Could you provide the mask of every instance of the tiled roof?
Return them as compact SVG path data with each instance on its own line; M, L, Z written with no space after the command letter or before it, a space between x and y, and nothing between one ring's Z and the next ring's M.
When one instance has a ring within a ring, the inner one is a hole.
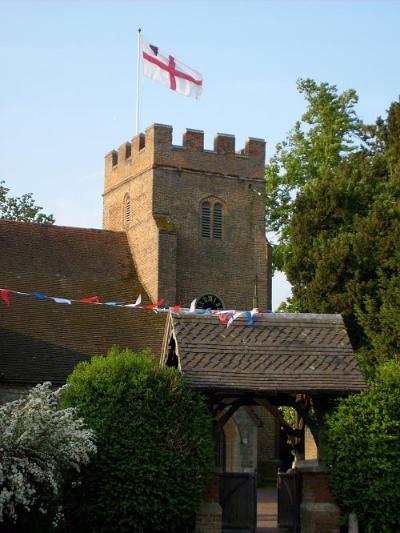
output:
M94 354L105 354L113 344L138 350L149 346L158 357L160 352L165 320L164 315L156 315L150 311L82 304L63 305L28 297L10 294L10 308L0 301L0 380L8 382L36 383L45 380L62 383L78 361L89 358ZM101 301L135 301L138 294L142 294L144 303L150 303L146 293L137 277L125 233L97 230L0 221L0 287L27 292L40 292L48 295L76 299L97 295Z
M238 319L228 329L215 318L196 317L192 315L182 316L171 316L168 327L173 330L177 343L177 351L182 373L187 383L191 386L204 391L239 391L287 393L357 391L365 388L365 382L358 367L342 318L338 315L286 314L269 314L262 317L258 315L254 325L248 327L245 319Z

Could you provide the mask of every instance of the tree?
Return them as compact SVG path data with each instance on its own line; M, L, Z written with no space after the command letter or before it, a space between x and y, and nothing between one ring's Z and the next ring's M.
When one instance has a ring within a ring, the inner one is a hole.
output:
M79 487L66 494L68 509L67 515L67 531L126 532L183 532L189 527L200 502L205 484L211 471L213 453L212 422L202 397L186 387L178 371L162 367L147 353L134 353L113 348L106 357L95 357L89 362L80 363L68 379L69 386L64 395L65 405L74 406L96 432L98 452L96 459L82 471Z
M83 420L77 417L75 408L61 409L59 403L61 389L53 391L49 382L32 388L27 395L15 401L7 403L0 407L0 522L2 531L26 531L29 523L29 531L34 531L35 514L48 515L63 482L63 474L70 469L78 470L84 464L88 463L91 454L96 451L93 432L85 427Z
M386 121L379 120L377 124L377 136L385 168L385 177L382 181L382 186L371 207L362 229L359 233L359 253L363 252L364 242L369 234L374 242L374 256L377 261L375 275L376 284L374 293L363 299L364 306L358 306L357 315L360 324L364 329L369 341L369 345L372 349L368 354L372 363L380 363L392 358L400 360L400 324L398 318L398 311L400 307L400 102L395 102L390 106Z
M55 220L52 214L48 215L41 212L42 207L36 205L32 194L30 193L25 194L20 197L8 197L9 189L4 185L5 181L0 181L0 219L4 219L11 220L45 224L54 224Z
M295 201L291 223L291 254L286 263L286 272L293 285L294 300L301 304L302 310L320 312L338 312L344 315L354 347L368 349L375 347L382 352L377 358L377 351L370 361L387 359L394 356L393 348L399 353L399 328L388 316L389 310L394 310L399 284L400 228L400 184L398 166L394 164L391 139L396 137L393 133L393 114L398 115L399 102L391 105L387 121L379 121L370 140L368 149L362 148L352 155L345 157L330 180L319 180L298 195Z
M367 391L339 401L336 410L327 417L324 453L328 463L331 467L331 480L334 493L341 507L347 513L356 512L363 532L387 532L400 531L400 516L398 512L398 504L400 497L400 486L398 482L400 474L400 421L399 417L400 403L400 363L391 360L378 368L375 381Z
M320 179L329 180L335 170L339 166L343 155L354 150L360 138L362 127L353 107L359 100L354 90L348 90L339 95L336 86L323 83L319 85L311 79L300 79L297 84L299 92L304 95L308 104L307 110L295 125L286 140L277 145L276 152L266 167L266 179L267 207L266 218L268 231L278 233L278 241L273 247L273 263L275 268L285 271L285 264L290 254L291 242L290 227L296 194L307 189L309 185Z
M392 104L386 120L379 119L374 126L364 127L354 114L355 93L346 92L338 97L335 86L310 84L312 91L307 90L308 107L303 126L308 125L309 129L303 132L299 123L282 149L280 146L267 170L268 217L273 229L280 232L275 250L277 266L284 270L293 287L293 296L286 306L287 310L308 312L339 313L343 314L354 348L363 348L368 357L363 358L370 370L378 356L370 351L371 347L381 345L378 333L386 338L386 360L394 344L398 351L399 332L394 323L388 316L399 280L400 204L399 200L400 178L399 163L400 103ZM388 320L392 325L392 337L387 337ZM327 154L328 163L323 163L323 153ZM291 190L282 196L284 188ZM382 307L385 298L390 300Z
M364 299L375 295L377 283L376 274L380 261L376 248L376 234L365 225L371 206L380 190L384 174L379 161L371 161L364 153L357 153L346 159L329 180L318 180L305 191L299 193L295 201L290 227L290 255L286 257L285 266L287 277L293 285L293 299L303 312L341 313L345 319L354 348L358 348L366 342L365 332L357 320L357 311L364 306Z

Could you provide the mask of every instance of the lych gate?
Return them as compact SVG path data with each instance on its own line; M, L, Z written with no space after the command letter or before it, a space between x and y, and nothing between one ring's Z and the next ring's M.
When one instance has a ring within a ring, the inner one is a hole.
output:
M339 511L329 491L326 471L319 459L319 438L324 415L333 398L362 390L366 385L357 364L342 318L338 315L292 314L258 314L253 325L248 327L246 318L239 318L228 328L222 326L216 317L200 317L193 314L181 315L170 314L167 324L161 361L164 365L178 368L188 385L206 395L214 420L214 432L216 448L215 473L205 494L205 500L197 518L197 532L256 531L256 475L251 472L227 472L226 464L234 464L232 442L228 443L224 437L235 429L224 431L235 413L243 406L261 406L274 416L291 441L295 451L294 468L287 474L280 474L280 484L278 516L282 525L288 525L295 531L307 532L339 532ZM306 437L315 443L317 452L314 460L305 460L304 451ZM289 406L294 409L295 421L293 425L287 423L278 407Z

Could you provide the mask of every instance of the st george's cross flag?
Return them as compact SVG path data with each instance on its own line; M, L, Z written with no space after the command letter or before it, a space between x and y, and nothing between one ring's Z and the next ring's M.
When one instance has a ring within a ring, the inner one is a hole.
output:
M187 96L199 98L202 92L203 86L203 82L202 75L179 61L174 57L163 52L156 46L149 43L141 37L141 49L143 60L143 71L146 76L167 86L172 90Z

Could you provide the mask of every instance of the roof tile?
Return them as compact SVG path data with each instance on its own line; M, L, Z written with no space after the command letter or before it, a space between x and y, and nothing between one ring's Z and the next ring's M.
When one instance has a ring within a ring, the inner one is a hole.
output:
M342 318L337 315L291 314L258 315L253 326L247 326L246 319L238 319L228 329L219 323L215 317L196 317L192 315L182 316L171 315L171 323L177 342L177 348L183 376L190 386L203 390L304 392L311 391L357 391L363 389L366 385L358 366Z

